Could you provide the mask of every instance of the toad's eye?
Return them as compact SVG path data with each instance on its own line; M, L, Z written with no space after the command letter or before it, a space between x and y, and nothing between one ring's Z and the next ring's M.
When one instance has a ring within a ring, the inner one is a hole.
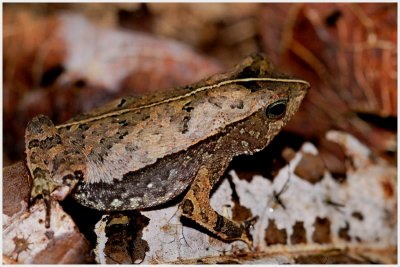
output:
M279 100L269 105L266 110L266 114L268 118L273 119L277 119L282 117L285 113L287 105L287 100L283 99L284 100Z

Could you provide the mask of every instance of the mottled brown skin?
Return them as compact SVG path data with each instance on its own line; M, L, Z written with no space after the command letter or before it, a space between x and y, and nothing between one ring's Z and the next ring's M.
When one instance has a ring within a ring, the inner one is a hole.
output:
M60 200L71 193L74 198L83 205L100 210L129 210L149 208L169 201L189 188L180 206L182 216L193 220L225 241L243 240L251 247L251 237L248 232L248 226L254 223L254 219L241 223L230 220L215 212L210 205L210 192L234 156L242 154L251 154L265 147L280 130L297 110L309 86L307 82L296 80L274 70L269 62L258 55L253 55L229 72L217 75L191 86L176 89L166 93L136 98L125 98L117 100L90 113L81 115L62 125L56 126L45 116L38 116L29 123L26 132L26 150L28 167L33 178L32 199L41 194L47 203L53 198Z
M274 127L278 120L266 118L265 110L260 110L251 117L227 128L227 132L210 144L213 149L212 155L198 171L195 179L192 183L189 191L185 196L180 207L183 216L190 218L224 240L229 241L240 240L252 247L252 239L248 231L248 227L258 218L252 218L247 221L240 223L230 220L222 216L213 210L210 205L210 193L212 189L226 169L233 156L243 154L251 154L255 151L265 147L279 131L281 127ZM252 135L251 131L260 132L261 140ZM244 140L247 144L243 145Z

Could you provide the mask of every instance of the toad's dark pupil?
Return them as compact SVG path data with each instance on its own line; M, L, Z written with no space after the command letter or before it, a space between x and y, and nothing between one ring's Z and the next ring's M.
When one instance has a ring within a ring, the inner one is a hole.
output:
M270 119L276 119L281 117L285 114L287 103L287 101L285 100L280 100L271 104L267 107L266 114Z

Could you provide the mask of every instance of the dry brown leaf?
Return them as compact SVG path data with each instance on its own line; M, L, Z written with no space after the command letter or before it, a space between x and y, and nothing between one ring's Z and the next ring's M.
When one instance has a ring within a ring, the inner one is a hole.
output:
M397 51L396 4L384 3L366 4L331 3L327 4L265 4L259 22L262 30L261 34L265 51L269 51L276 64L311 82L312 88L299 113L289 126L294 131L305 134L309 137L322 136L326 130L333 128L341 129L350 132L380 152L395 150L395 122L397 115ZM375 125L376 120L381 124Z

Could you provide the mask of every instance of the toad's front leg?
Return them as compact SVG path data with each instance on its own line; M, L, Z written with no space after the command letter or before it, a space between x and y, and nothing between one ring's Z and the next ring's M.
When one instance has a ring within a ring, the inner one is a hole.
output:
M210 205L210 193L214 185L215 185L219 178L221 171L214 173L205 167L202 167L198 172L189 190L180 205L181 215L194 221L223 240L229 242L240 240L244 242L251 248L252 246L252 238L249 232L249 227L256 223L257 217L248 220L240 223L229 219L217 213Z
M83 175L82 173L83 161L81 153L72 151L69 147L65 146L63 141L58 131L50 119L45 116L41 115L34 118L28 123L25 134L25 149L27 157L27 166L33 180L31 192L31 202L40 195L44 199L46 206L46 227L50 227L50 216L51 198L62 200L69 194L77 182Z

